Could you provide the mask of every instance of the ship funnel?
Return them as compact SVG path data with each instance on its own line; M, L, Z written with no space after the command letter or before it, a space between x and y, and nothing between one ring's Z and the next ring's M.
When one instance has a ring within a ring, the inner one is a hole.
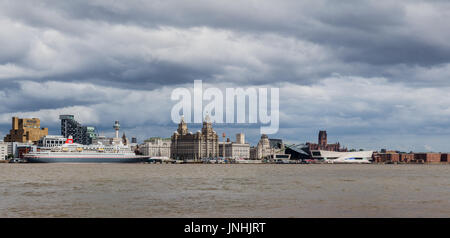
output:
M66 144L73 144L73 137L71 136L69 136L65 143Z

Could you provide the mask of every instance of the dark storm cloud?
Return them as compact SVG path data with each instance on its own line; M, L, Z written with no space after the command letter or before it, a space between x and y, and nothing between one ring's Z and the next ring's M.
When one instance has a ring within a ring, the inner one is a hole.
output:
M81 82L94 83L113 87L126 88L138 90L146 90L153 89L165 86L188 83L192 83L195 79L210 78L213 73L205 69L202 70L188 67L184 65L167 62L149 62L147 63L135 61L136 62L124 60L120 66L105 63L103 64L95 65L82 71L47 77L46 76L45 80L72 82Z
M261 59L268 65L273 67L262 76L258 75L251 80L256 84L270 82L275 79L300 83L310 83L334 73L367 76L392 76L391 80L405 80L401 77L379 69L390 69L398 65L418 65L428 67L449 62L450 56L450 46L436 43L431 36L424 35L420 25L416 25L415 16L407 10L421 1L407 1L403 3L394 3L390 1L317 1L305 3L289 1L282 2L266 1L255 3L244 1L240 6L228 2L214 1L202 1L188 4L177 1L131 1L127 2L89 1L64 2L58 1L41 1L37 4L19 3L7 0L3 5L3 14L13 21L19 21L39 29L55 29L81 41L88 39L98 30L107 29L114 25L135 26L151 29L158 29L165 26L175 27L180 29L205 26L214 29L230 30L239 35L253 34L257 36L261 34L275 34L317 44L329 53L330 60L342 64L330 68L322 65L314 65L314 72L300 69L307 66L294 61L278 62L269 58ZM148 61L137 55L110 55L106 52L92 52L96 43L92 45L78 46L78 51L85 51L83 60L89 62L72 71L61 74L46 75L52 80L79 80L109 82L113 85L129 86L133 89L136 82L142 82L141 88L146 85L151 88L160 84L182 84L197 78L214 81L220 81L212 75L227 75L224 68L230 62L213 62L207 67L197 68L188 62L180 62ZM23 51L2 54L2 61L34 68L25 59L26 47ZM442 24L439 13L445 12L449 5L444 2L433 2L431 11L436 11L436 16L423 17L437 25L429 25L430 29ZM106 47L116 47L113 43L105 41ZM262 69L250 69L255 74ZM436 30L436 35L446 34ZM248 69L249 65L241 66ZM130 39L130 44L136 44ZM213 52L217 49L209 49Z
M271 32L308 40L325 45L345 62L357 62L388 65L395 64L416 64L428 66L447 62L450 58L450 48L430 42L425 35L422 40L414 36L421 34L419 26L407 19L414 19L414 15L407 15L406 6L420 3L420 1L408 1L400 3L389 1L319 1L305 3L285 2L263 2L254 3L244 2L240 8L234 4L214 1L204 1L183 4L178 1L166 1L162 2L146 1L115 2L103 1L78 1L71 3L56 1L43 1L37 7L39 11L52 13L45 17L37 11L35 6L21 6L17 4L8 4L9 15L22 20L29 24L41 27L52 27L62 31L83 31L83 27L70 24L71 19L87 22L91 21L112 24L136 25L153 28L161 26L171 26L183 28L201 26L226 29L237 31L258 33ZM430 29L442 23L438 13L450 10L448 2L434 1L432 5L436 11L436 16L430 16ZM53 16L58 16L65 20L62 22L54 21ZM413 34L416 29L420 31Z

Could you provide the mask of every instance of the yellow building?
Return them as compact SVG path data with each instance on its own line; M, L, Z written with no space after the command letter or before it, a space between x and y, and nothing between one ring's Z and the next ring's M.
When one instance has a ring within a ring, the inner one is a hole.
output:
M48 135L48 128L40 128L40 120L37 118L24 118L20 119L17 117L12 117L12 128L9 134L5 136L4 141L7 142L20 142L24 143L31 142L36 142L42 137Z

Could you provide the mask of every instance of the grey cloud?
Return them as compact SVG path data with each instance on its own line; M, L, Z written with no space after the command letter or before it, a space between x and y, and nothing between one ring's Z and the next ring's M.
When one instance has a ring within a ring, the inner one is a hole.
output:
M423 34L425 29L416 23L415 16L408 13L407 8L422 3L418 1L402 3L393 3L389 1L375 1L341 2L321 1L312 3L280 2L261 2L256 5L250 2L243 2L240 6L228 2L212 1L184 4L170 1L158 2L133 1L127 2L94 1L65 3L58 1L43 1L36 5L8 1L3 4L4 15L13 21L20 21L32 27L35 32L55 29L73 42L65 42L64 37L60 43L76 50L55 49L69 60L74 56L83 62L71 69L45 76L53 80L96 80L102 83L108 82L117 85L133 87L137 81L151 88L162 82L172 84L183 83L196 78L213 81L220 81L225 77L236 77L224 68L233 61L213 61L201 68L195 67L192 62L206 65L206 61L193 58L189 61L171 62L161 59L149 61L144 54L133 51L121 53L113 53L118 44L144 45L143 40L151 41L152 37L139 39L125 38L118 42L113 39L109 41L108 37L117 37L117 35L103 35L115 26L138 27L143 32L167 26L182 30L205 26L217 30L228 30L238 37L249 35L256 39L261 38L260 43L270 45L270 39L264 39L264 34L275 34L281 38L309 42L323 48L327 53L326 59L310 64L297 62L293 59L281 60L273 56L263 58L254 54L265 66L256 68L243 62L240 66L249 74L241 78L228 80L248 80L255 84L259 84L279 80L300 83L312 83L335 72L346 75L359 75L368 77L381 76L391 76L391 80L406 80L400 75L392 75L387 69L403 65L433 67L448 62L450 58L450 46L440 44L430 35ZM4 63L8 62L39 70L25 55L23 50L19 53L4 54ZM445 11L449 6L444 2L434 2L432 11ZM443 17L436 15L424 19L440 24ZM285 55L288 49L283 49L273 55ZM443 37L446 32L434 31L436 35ZM213 47L209 52L212 56L218 49ZM193 42L179 42L175 44L189 44ZM98 44L102 44L101 51L97 49ZM312 59L322 55L311 55ZM257 74L265 70L264 75ZM217 51L218 56L224 52ZM127 34L127 30L123 30L123 34ZM154 46L157 51L160 46Z

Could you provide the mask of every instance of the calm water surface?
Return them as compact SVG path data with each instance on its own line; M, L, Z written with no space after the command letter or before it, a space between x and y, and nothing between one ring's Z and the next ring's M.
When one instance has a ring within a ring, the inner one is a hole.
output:
M450 165L206 165L115 164L0 164L0 217L450 217Z

